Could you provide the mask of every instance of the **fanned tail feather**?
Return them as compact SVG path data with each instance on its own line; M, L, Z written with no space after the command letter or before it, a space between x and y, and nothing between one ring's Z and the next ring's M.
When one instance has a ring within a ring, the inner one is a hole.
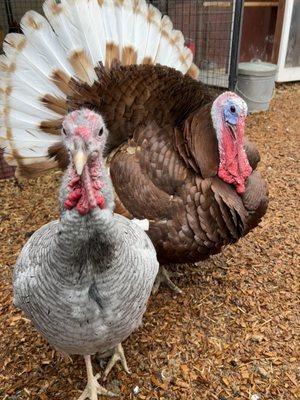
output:
M18 167L18 174L25 176L31 176L58 166L58 159L48 159L55 145L59 140L62 119L68 110L67 97L73 93L74 86L68 85L72 78L92 85L98 78L94 69L101 61L108 69L116 59L123 65L140 64L159 64L172 67L197 79L198 69L192 62L192 53L185 45L182 33L173 29L172 21L166 16L162 17L160 11L143 0L62 0L59 4L54 0L46 0L42 5L46 18L34 11L28 11L21 20L21 26L24 34L7 34L3 47L5 55L0 56L0 146L5 149L5 158L10 164Z

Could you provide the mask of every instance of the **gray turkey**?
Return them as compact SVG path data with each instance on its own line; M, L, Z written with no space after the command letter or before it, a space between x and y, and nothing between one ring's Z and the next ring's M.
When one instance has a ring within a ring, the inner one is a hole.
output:
M162 264L196 262L222 250L222 246L236 241L257 225L266 211L268 201L266 185L256 168L260 155L254 145L244 140L244 132L247 109L246 103L234 93L226 92L214 99L198 80L198 68L193 64L191 51L185 47L182 33L174 29L169 18L143 0L62 0L59 5L53 0L47 0L43 5L47 19L32 11L27 13L20 22L25 35L11 34L7 36L4 45L5 54L1 59L1 82L2 106L1 135L8 163L17 166L18 176L31 177L53 168L67 166L68 158L60 137L62 119L68 110L77 110L83 107L97 111L103 115L109 130L106 155L116 195L117 211L127 217L146 218L150 221L149 234L157 251L159 260Z
M14 271L14 303L26 313L36 327L55 348L65 354L79 354L85 357L88 381L87 387L79 399L97 400L97 394L114 395L99 385L92 371L91 356L97 352L104 356L114 352L105 372L104 378L119 358L128 373L128 369L121 343L140 325L158 268L155 250L150 239L138 225L138 221L132 221L113 213L114 202L111 183L103 167L102 154L108 132L101 116L89 110L83 109L67 115L63 122L64 144L70 153L70 162L62 184L60 197L61 213L60 220L49 223L35 232L23 249L17 261Z

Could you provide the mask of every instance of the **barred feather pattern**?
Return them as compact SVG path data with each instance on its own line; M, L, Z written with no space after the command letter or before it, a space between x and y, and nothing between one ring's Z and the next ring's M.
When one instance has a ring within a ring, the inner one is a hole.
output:
M34 233L21 252L14 270L14 302L17 307L21 308L52 346L65 353L82 355L99 353L104 354L123 341L140 325L158 269L158 264L154 247L150 239L138 224L111 212L112 205L107 196L109 207L103 210L96 208L88 215L82 216L75 210L63 212L60 220L49 223ZM61 191L66 193L66 187Z
M174 29L171 20L166 16L162 16L158 10L144 0L62 0L59 4L54 0L45 0L43 7L46 18L33 11L27 12L20 22L24 35L12 33L6 36L4 46L5 55L0 56L0 145L5 148L6 158L9 164L17 166L19 175L29 176L57 166L56 161L47 159L48 148L57 142L57 137L60 133L60 123L67 110L67 98L70 94L69 84L72 78L91 86L98 78L94 69L101 62L109 69L115 59L123 65L140 64L161 64L175 69L194 78L198 77L198 69L192 62L192 53L185 45L182 33ZM48 121L48 125L43 125L42 121Z

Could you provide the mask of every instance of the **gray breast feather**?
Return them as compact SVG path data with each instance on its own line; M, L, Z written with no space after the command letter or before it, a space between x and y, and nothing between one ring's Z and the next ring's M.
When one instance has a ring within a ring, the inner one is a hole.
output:
M91 299L97 303L98 307L102 310L104 307L103 303L103 299L102 299L95 281L94 279L90 287L89 288L88 294L90 298Z
M68 236L65 244L61 247L60 234L61 228L59 220L52 222L42 227L32 236L24 247L17 261L14 272L14 301L32 320L35 325L53 346L68 353L85 354L92 354L98 351L103 352L113 347L123 340L140 324L158 268L155 250L149 238L140 227L121 216L113 215L118 229L110 251L93 239L96 249L90 249L97 252L97 257L88 255L86 242L84 246L77 245L64 247L68 241Z

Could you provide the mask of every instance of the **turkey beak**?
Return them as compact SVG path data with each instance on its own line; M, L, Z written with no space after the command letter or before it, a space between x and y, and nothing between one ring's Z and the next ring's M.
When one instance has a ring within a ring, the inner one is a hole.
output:
M78 150L77 150L73 157L73 159L76 171L79 176L81 176L83 171L84 167L86 164L88 158L86 153L81 149L80 149Z
M228 123L228 126L232 136L235 141L237 138L236 129L236 125L235 125Z

